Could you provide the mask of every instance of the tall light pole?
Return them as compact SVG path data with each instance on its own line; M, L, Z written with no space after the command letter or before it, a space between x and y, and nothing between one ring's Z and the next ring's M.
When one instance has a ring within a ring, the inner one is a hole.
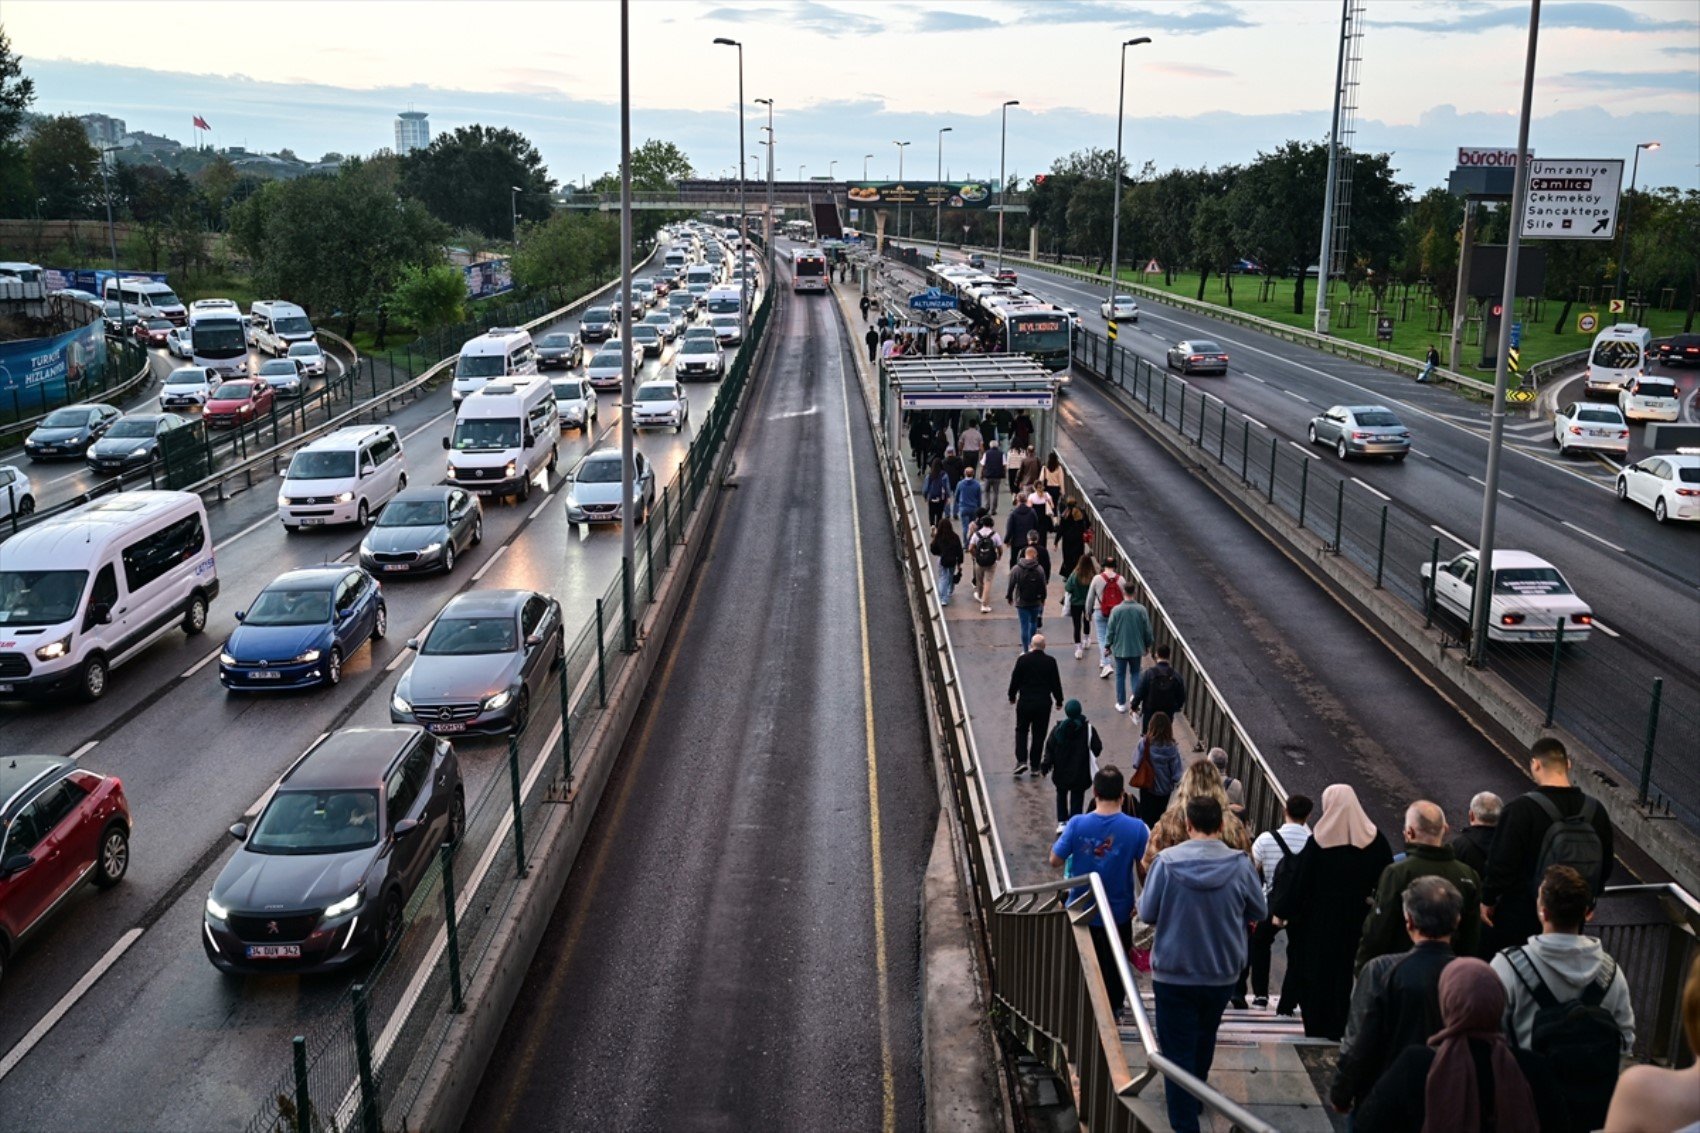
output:
M1621 300L1626 298L1627 244L1628 240L1631 200L1629 195L1634 193L1638 172L1639 153L1644 149L1651 151L1661 148L1661 143L1657 141L1637 144L1632 165L1632 174L1628 192L1624 197L1619 262L1614 297Z
M116 251L115 228L113 217L112 194L107 172L107 156L116 153L121 147L113 146L102 149L100 164L106 206L113 277L115 283L119 278L118 256ZM124 336L126 323L123 291L122 287L116 287L119 307L119 334ZM104 287L97 296L104 301ZM37 211L38 217L40 209L38 201Z
M903 177L904 155L906 148L911 142L894 140L893 144L897 147L899 158L898 183L901 184ZM898 200L897 219L898 238L901 239L903 234L902 230L903 208L901 199Z
M1339 135L1343 104L1346 96L1346 68L1350 42L1349 33L1353 0L1342 0L1341 30L1328 152L1317 289L1313 326L1314 333L1330 334L1330 298L1331 264L1335 254L1333 246L1335 224L1336 190L1339 181L1338 166L1340 155Z
M518 247L517 212L517 197L523 190L516 186L510 186L510 197L511 219L512 239L516 252Z
M998 206L997 251L997 269L1001 271L1003 266L1004 211L1007 179L1005 168L1007 133L1007 111L1010 106L1020 106L1019 100L1008 100L1002 103L1000 133L1000 167Z
M939 192L939 198L935 208L935 260L942 258L942 206L943 194ZM943 180L942 167L942 146L944 133L952 132L953 128L949 127L944 127L938 129L938 166L936 178L941 184Z
M1119 251L1119 211L1122 194L1122 164L1123 118L1125 102L1125 72L1127 47L1151 43L1150 37L1138 37L1123 42L1121 49L1121 60L1119 70L1119 85L1115 166L1112 171L1112 240L1109 293L1110 309L1113 317L1114 311L1114 300L1118 285Z
M718 37L712 42L716 45L734 46L737 50L738 69L739 127L738 145L741 158L738 163L740 232L739 259L740 274L745 274L747 251L747 208L745 178L746 165L742 157L746 146L744 130L746 117L744 100L742 46L741 42L724 37ZM748 304L740 298L741 344L748 341Z
M864 154L864 165L863 180L865 183L868 179L868 161L874 156L872 153Z
M633 614L635 555L634 452L633 407L634 380L632 352L635 342L631 335L622 332L621 421L622 634L624 647L628 653L636 649L636 626ZM629 319L629 299L632 293L632 235L629 0L620 0L620 126L621 144L620 185L621 202L620 233L621 282L619 293L623 320Z
M767 176L765 242L766 284L771 289L775 284L774 268L775 194L774 184L775 168L775 150L773 126L774 103L772 99L755 99L757 103L766 105L768 109Z
M800 163L799 168L798 180L801 181L805 180L804 172L806 169L806 165Z
M829 169L828 180L831 181L835 180L835 167L838 161L834 160L829 162Z

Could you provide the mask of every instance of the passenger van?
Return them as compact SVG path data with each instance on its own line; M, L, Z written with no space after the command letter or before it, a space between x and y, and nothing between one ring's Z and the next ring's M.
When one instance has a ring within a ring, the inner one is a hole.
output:
M187 492L135 490L102 498L22 530L0 545L0 699L70 689L86 701L98 700L107 690L109 674L175 625L191 636L202 633L219 584L205 508L199 496Z
M144 277L125 277L120 279L107 279L104 284L103 299L109 302L120 302L140 320L163 317L179 327L186 325L189 312L167 284Z
M1650 329L1631 324L1617 324L1603 330L1596 336L1590 353L1585 382L1586 394L1614 393L1645 372L1647 355L1651 344Z
M299 528L354 523L363 527L407 482L402 445L396 430L387 424L343 427L309 443L294 454L277 497L278 515L286 531L293 532Z
M543 376L523 376L509 380L493 379L461 402L452 436L443 438L444 448L449 451L445 483L485 495L514 496L521 501L528 499L534 477L539 467L555 468L558 461L559 419L552 383Z
M257 300L250 306L250 332L255 348L278 357L285 357L294 343L314 341L314 329L305 311L296 304L280 300Z
M691 284L704 284L712 287L719 280L719 269L713 265L706 263L688 264L686 271L686 280L687 286Z
M721 314L739 314L741 306L741 288L735 287L714 287L706 295L706 309L710 316Z
M663 261L665 268L672 272L684 269L689 265L689 255L682 249L676 248L667 252Z
M496 327L465 343L460 350L452 386L452 402L458 407L464 398L480 389L491 379L538 374L533 342L528 332L518 327Z

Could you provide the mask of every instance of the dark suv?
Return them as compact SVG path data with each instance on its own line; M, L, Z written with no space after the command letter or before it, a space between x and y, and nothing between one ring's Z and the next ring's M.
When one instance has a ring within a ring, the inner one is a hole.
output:
M1658 362L1663 365L1700 365L1700 334L1679 334L1657 344L1656 349Z
M287 771L254 824L236 823L229 831L242 844L220 874L206 901L202 942L212 964L227 972L311 971L341 967L364 955L379 956L401 931L405 906L435 859L439 845L459 839L465 824L464 786L452 747L415 726L340 729L313 747Z

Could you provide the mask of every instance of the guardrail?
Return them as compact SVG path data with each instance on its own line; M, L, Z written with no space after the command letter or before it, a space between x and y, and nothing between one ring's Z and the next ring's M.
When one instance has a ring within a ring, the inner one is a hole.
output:
M105 342L108 356L105 364L92 374L86 371L83 380L67 392L71 395L50 403L43 389L33 398L25 396L14 386L9 392L8 406L0 411L0 448L7 448L16 443L40 424L45 417L57 408L82 401L114 401L151 380L151 361L146 349L128 340L109 338Z

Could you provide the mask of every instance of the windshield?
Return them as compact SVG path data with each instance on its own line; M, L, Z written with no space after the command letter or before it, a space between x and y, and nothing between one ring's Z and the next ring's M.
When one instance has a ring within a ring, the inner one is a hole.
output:
M1594 349L1591 361L1594 366L1612 369L1629 369L1638 366L1641 361L1641 350L1637 343L1625 340L1607 340L1598 343Z
M299 451L294 457L286 475L286 479L297 480L352 478L355 474L355 452L348 450Z
M632 328L632 336L634 340L643 341L653 341L659 337L659 333L656 327L646 324L640 324Z
M205 371L197 369L183 369L170 373L165 380L165 385L199 385L207 383L207 376Z
M678 399L672 386L641 386L635 392L634 401L670 401Z
M1578 409L1575 420L1601 424L1621 424L1622 420L1619 414L1613 410L1582 407Z
M457 421L454 431L452 445L456 451L485 451L517 448L520 444L521 430L519 418L476 418Z
M611 312L609 308L599 307L586 310L582 322L594 324L605 323L610 320Z
M591 367L601 369L619 369L622 365L622 354L618 351L601 351L592 358Z
M673 324L671 318L665 314L656 313L645 317L644 324L660 328L670 327Z
M378 521L378 527L441 526L445 521L445 506L442 500L396 500L386 507Z
M1677 468L1677 476L1680 481L1684 483L1700 483L1700 466L1686 466Z
M246 381L233 381L221 385L213 395L216 400L246 400L252 397L254 387L252 382Z
M620 465L618 459L586 460L579 468L575 478L581 483L615 483L620 481Z
M315 342L293 343L287 352L289 357L312 357L321 354L320 348Z
M571 336L564 334L549 334L542 337L541 346L548 348L570 348L572 344Z
M739 297L735 294L731 296L716 298L711 296L707 302L707 308L711 314L734 313L738 311L740 303Z
M189 332L193 350L205 357L221 358L238 356L246 352L246 339L240 323L233 319L226 321L205 322L194 326Z
M170 320L163 318L149 318L146 322L147 328L151 330L170 330L174 328L174 324Z
M309 589L268 588L260 593L242 621L245 626L303 626L324 624L330 620L332 591L325 588Z
M295 376L299 374L295 364L287 359L273 359L261 364L258 373L264 376L276 375Z
M569 379L551 382L556 400L577 400L584 396L577 380Z
M1635 391L1635 396L1647 398L1675 398L1677 394L1676 386L1672 383L1655 382L1644 380L1637 384Z
M685 354L708 354L716 352L716 344L712 338L696 337L687 339L681 344L680 353Z
M456 377L484 378L504 376L506 372L506 359L504 355L462 355L457 362Z
M1557 570L1550 567L1526 567L1495 570L1495 592L1499 594L1529 597L1567 594L1572 592Z
M128 438L151 437L155 434L156 426L154 421L150 419L126 419L118 422L108 431L107 436L111 438Z
M292 335L309 334L313 331L310 322L305 316L290 316L273 319L273 330L280 335Z
M420 649L421 655L465 655L511 653L517 649L517 633L515 620L510 615L479 618L438 618Z
M162 289L155 291L151 291L148 295L149 301L155 306L162 307L180 305L180 301L176 295L168 289Z
M41 625L63 623L75 616L88 575L86 571L59 571L0 571L0 625Z
M304 854L337 853L373 847L378 841L378 796L374 789L322 791L279 791L256 823L245 844L247 850L266 854Z
M94 415L94 411L87 409L79 409L65 408L56 410L47 416L42 422L42 427L59 428L80 427L89 423Z
M1356 422L1361 427L1401 427L1401 422L1392 413L1383 411L1373 411L1371 412L1360 412L1355 415Z

